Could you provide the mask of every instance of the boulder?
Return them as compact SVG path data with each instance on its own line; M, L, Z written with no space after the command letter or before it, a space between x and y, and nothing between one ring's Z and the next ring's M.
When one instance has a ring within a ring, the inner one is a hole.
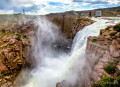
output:
M16 39L10 39L9 42L9 44L14 44L16 41Z
M119 49L120 44L115 40L113 40L111 45L110 46L110 54L114 57L120 57L120 47Z

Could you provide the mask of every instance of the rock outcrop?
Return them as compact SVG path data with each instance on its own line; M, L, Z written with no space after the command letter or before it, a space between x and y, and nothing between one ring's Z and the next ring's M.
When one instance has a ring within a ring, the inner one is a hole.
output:
M89 37L88 38L86 50L86 55L88 66L89 64L92 70L89 72L86 82L83 81L83 84L85 85L80 85L79 82L76 82L75 85L72 85L66 81L65 80L56 84L56 87L119 87L120 85L120 24L118 24L114 26L110 26L105 29L102 29L99 36ZM86 76L85 74L84 76ZM87 70L86 71L87 73Z
M117 74L120 70L120 24L118 24L114 26L110 26L105 29L103 29L100 31L100 35L95 37L89 37L87 42L86 55L87 58L89 62L91 67L92 67L92 71L93 71L91 75L91 78L93 82L95 87L104 87L100 85L104 85L102 84L96 83L98 82L102 82L100 81L106 82L102 80L106 78L112 78L116 81L113 81L113 83L110 84L113 84L114 82L118 83L119 83ZM104 86L107 87L116 87L115 84L111 86ZM119 87L118 85L117 87ZM108 77L105 77L106 76Z
M94 23L94 21L89 19L89 18L80 17L79 19L78 17L74 23L74 26L72 30L72 38L74 38L77 32L82 29L86 26L90 25L90 24Z
M33 28L33 23L31 23L30 21L22 24L14 24L6 29L5 28L1 28L0 35L0 87L14 87L14 86L16 83L16 78L24 67L31 67L31 61L29 57L27 57L31 55L30 48L31 50L31 43L30 39L31 35L35 34L34 33Z
M74 37L78 31L84 27L89 25L93 23L94 21L91 20L85 17L71 16L65 16L63 20L63 16L54 16L56 17L52 16L48 16L49 19L59 27L61 33L68 38L73 39L71 38L75 38Z

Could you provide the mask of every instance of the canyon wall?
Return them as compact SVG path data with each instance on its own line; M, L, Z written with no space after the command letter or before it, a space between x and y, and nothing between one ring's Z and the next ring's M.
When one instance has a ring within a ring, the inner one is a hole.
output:
M20 74L23 69L27 67L28 68L34 67L33 63L31 62L34 62L34 57L32 54L32 50L31 45L32 45L31 41L35 31L38 27L39 26L34 26L34 20L23 18L21 19L13 21L15 22L2 23L0 26L0 64L1 62L0 67L0 86L3 87L13 87L17 84L20 83ZM63 22L62 18L54 18L50 21L53 21L57 26L58 24L59 30L60 28L61 33L65 35L65 37L73 39L74 37L78 31L84 27L93 23L94 21L91 20L87 18L77 18L77 20L75 16L75 18L66 17L68 18L65 18L64 30L62 30L62 26L61 26ZM59 41L57 44L57 45L61 45ZM62 39L61 41L63 42ZM66 43L61 43L64 44ZM16 86L18 87L18 85ZM68 47L68 44L67 45Z
M103 87L103 84L106 87L117 87L114 85L118 85L116 86L119 87L119 76L118 74L120 70L120 24L118 24L114 26L110 26L105 29L103 29L100 31L100 35L98 36L93 37L89 37L87 43L86 54L87 60L88 60L90 65L92 68L91 81L92 81L91 85L95 87ZM108 78L113 79L115 80L113 81L108 81ZM111 82L110 84L106 84L105 82ZM102 84L99 82L103 82Z
M23 22L20 24L12 24L12 25L8 27L2 26L0 28L0 87L14 87L14 86L16 83L16 78L19 74L23 68L27 67L31 67L32 60L31 56L32 57L30 49L31 49L31 43L30 39L33 34L34 30L33 32L33 26L31 22L29 21L27 22Z
M63 16L48 16L49 21L50 20L54 23L59 27L61 33L69 39L73 38L71 39L73 39L78 31L84 27L89 25L95 22L89 19L90 18L75 16L66 16L68 15L64 16L64 19Z

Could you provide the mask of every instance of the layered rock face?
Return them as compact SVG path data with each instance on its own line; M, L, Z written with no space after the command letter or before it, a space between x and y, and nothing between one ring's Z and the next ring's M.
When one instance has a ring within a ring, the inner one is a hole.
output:
M31 61L29 57L27 56L30 56L31 52L29 51L31 47L30 39L30 35L33 35L33 31L31 30L33 27L30 22L29 23L19 24L14 24L6 29L2 27L0 33L0 87L14 87L14 86L16 83L16 78L19 74L22 69L27 66L31 66Z
M89 25L93 23L94 23L94 21L87 18L81 17L82 18L77 18L75 22L74 21L74 26L72 30L72 38L74 38L77 32L84 28L84 27Z
M98 82L97 81L99 82L103 80L105 78L107 78L104 76L107 76L108 79L109 77L114 79L115 80L111 82L114 82L119 83L118 79L118 75L117 74L120 70L120 24L118 24L114 26L110 26L105 29L103 29L100 31L100 35L96 37L89 37L87 42L86 55L87 58L89 62L91 67L92 67L92 71L93 71L91 75L92 82L97 84L93 86L98 87L99 84L99 87L103 87L103 84L101 84L95 83ZM116 87L115 85L109 86L110 85L106 86L104 87ZM118 85L117 87L119 87Z
M72 16L65 16L64 18L61 16L54 16L56 17L52 16L48 16L49 19L59 27L61 33L66 36L66 37L72 39L70 38L74 38L74 37L78 31L84 27L89 25L93 23L95 21L93 21L89 19L84 17Z

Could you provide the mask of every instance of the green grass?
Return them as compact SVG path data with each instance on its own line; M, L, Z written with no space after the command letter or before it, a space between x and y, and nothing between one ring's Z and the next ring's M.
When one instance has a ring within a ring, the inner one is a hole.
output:
M96 83L95 82L94 87L114 87L114 79L110 77L106 76L103 77L103 78Z
M9 48L11 48L15 45L10 45L10 44L6 47Z
M93 39L92 42L97 42L97 39Z
M120 32L120 24L118 24L113 27L115 31Z
M109 63L109 64L114 65L118 64L120 62L116 59L112 59L114 60L110 60Z
M5 33L5 28L3 28L1 29L2 33Z
M108 27L106 28L105 29L105 30L109 30L111 28Z
M107 17L117 17L117 16L116 12L115 14L110 14L102 15L104 18L104 16Z
M117 39L117 36L112 36L113 39Z
M21 35L19 33L16 37L16 38L19 42L21 39Z
M115 65L109 64L105 66L104 65L104 70L109 74L114 74L116 70Z
M113 32L109 34L111 35L109 36L115 36L117 32Z

